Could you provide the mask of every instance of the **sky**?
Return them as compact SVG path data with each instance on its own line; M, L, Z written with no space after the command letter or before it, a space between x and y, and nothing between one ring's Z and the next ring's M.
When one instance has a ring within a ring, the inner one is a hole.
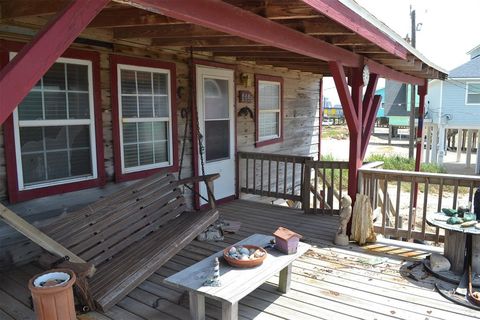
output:
M417 32L417 49L429 60L440 67L449 71L468 61L470 57L465 53L480 44L480 29L479 25L480 15L480 0L457 0L453 1L445 0L354 0L405 39L411 28L410 13L410 5L416 12L416 22L421 24L421 30ZM332 100L334 104L339 103L333 81L326 79L324 85L324 95Z

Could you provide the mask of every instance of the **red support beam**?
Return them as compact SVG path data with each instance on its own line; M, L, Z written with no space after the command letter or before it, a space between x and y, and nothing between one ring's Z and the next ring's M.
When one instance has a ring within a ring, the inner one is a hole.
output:
M387 35L358 14L337 0L301 0L305 3L309 5L321 13L321 14L326 16L347 28L353 31L360 36L379 46L379 47L392 54L402 59L407 59L408 50L399 43L392 39Z
M417 91L419 96L419 107L418 122L416 138L416 148L415 167L415 171L419 173L421 166L422 156L423 143L422 145L423 139L423 126L425 107L425 98L428 92L428 82L429 81L425 80L424 84L418 87ZM416 208L417 204L418 194L418 183L415 183L414 187L414 191L413 208Z
M363 100L363 115L362 120L364 124L369 117L369 116L372 109L372 104L379 77L378 74L370 74L369 82L367 86ZM365 132L365 125L363 129Z
M332 61L328 63L332 74L342 106L349 130L350 134L355 133L359 133L361 127L359 121L356 109L351 95L348 86L343 66L337 61Z
M362 161L365 157L368 145L375 123L377 113L381 103L381 96L379 95L375 95L371 104L370 114L369 115L367 119L366 117L364 124L364 128L362 140L361 155Z
M108 0L75 0L71 2L52 19L35 37L30 43L25 46L7 66L0 71L0 123L3 123L39 80L93 19L110 1Z
M401 82L417 84L423 84L423 79L394 70L372 60L367 60L362 56L324 41L265 18L251 12L222 1L212 0L178 0L174 1L168 0L129 0L128 3L142 9L206 27L257 42L324 61L339 60L343 66L358 68L363 67L364 63L368 65L371 72L379 74L383 77ZM352 18L347 13L346 18Z
M324 100L323 102L324 97L323 90L323 78L321 78L319 82L319 129L318 140L319 138L318 145L318 160L321 160L321 138L323 126L322 124L323 120L323 106Z

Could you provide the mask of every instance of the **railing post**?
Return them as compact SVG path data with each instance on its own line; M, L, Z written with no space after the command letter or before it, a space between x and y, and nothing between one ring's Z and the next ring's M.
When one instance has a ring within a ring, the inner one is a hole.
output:
M303 184L301 189L302 191L301 198L302 196L302 208L305 213L309 213L310 211L310 180L311 170L310 161L309 160L305 161L304 166Z

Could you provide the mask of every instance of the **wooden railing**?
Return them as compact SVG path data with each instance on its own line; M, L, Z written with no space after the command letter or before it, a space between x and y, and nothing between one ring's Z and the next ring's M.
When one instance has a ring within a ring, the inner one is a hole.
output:
M303 197L302 193L303 189L302 185L304 173L305 162L312 159L312 157L250 152L238 152L239 182L239 191L244 193L296 201L302 201Z
M377 164L362 167L359 172L359 192L369 196L374 210L379 214L378 218L375 224L375 231L386 236L408 239L426 240L438 242L443 241L443 231L427 225L425 216L430 212L439 212L443 207L456 208L460 205L467 206L472 202L474 192L476 187L480 186L480 176L472 176L389 170L379 169Z
M346 194L348 186L348 162L338 161L314 161L310 160L305 162L304 189L303 209L307 213L323 213L338 214L340 207L340 201L343 194Z

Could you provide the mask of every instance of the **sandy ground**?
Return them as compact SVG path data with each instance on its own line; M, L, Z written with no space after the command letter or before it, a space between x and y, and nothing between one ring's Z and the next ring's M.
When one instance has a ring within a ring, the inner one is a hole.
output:
M371 138L367 151L367 157L372 154L396 154L408 157L408 129L400 130L401 139L392 139L392 145L388 144L388 128L376 128L374 134ZM457 174L465 174L469 175L474 174L476 159L476 153L472 154L471 162L472 164L469 169L466 165L466 153L462 153L461 160L460 162L456 162L456 152L447 152L444 162L444 165L448 173ZM322 155L332 154L335 159L342 160L348 160L349 148L349 143L348 139L344 140L330 139L322 139ZM422 158L426 158L424 154Z

